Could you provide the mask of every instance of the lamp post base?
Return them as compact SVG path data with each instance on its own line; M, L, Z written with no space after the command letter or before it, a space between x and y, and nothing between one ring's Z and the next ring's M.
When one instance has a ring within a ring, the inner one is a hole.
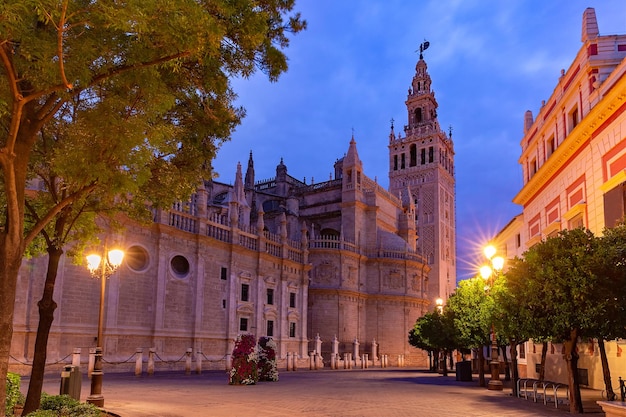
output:
M503 385L502 381L498 380L491 379L488 384L488 390L496 390L500 391L503 390Z
M103 395L91 395L86 398L86 402L94 405L101 408L104 406L104 399Z
M491 371L491 378L488 384L488 390L503 390L503 384L501 380L500 381L499 362L497 361L491 361L490 365Z
M103 373L102 352L102 347L96 347L95 353L95 357L94 368L91 377L91 386L90 395L86 398L86 402L93 404L98 407L104 407L104 398L102 394Z

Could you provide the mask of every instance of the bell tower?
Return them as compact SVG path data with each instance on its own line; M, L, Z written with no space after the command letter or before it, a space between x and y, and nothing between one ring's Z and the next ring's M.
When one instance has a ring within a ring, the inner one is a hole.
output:
M454 151L451 128L448 134L441 130L437 116L438 105L431 87L431 79L422 53L430 44L425 41L420 47L420 54L405 104L407 109L408 123L403 127L404 135L394 132L394 119L391 120L391 131L389 137L389 186L391 194L398 195L408 188L414 200L415 206L415 223L417 235L417 250L431 268L429 276L426 296L433 304L437 298L447 299L456 286L456 241Z

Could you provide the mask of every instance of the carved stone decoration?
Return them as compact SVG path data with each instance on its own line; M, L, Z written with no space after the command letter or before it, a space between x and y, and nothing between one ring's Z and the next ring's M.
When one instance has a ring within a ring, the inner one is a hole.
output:
M411 278L411 289L416 292L419 292L420 290L421 285L420 284L420 275L418 274L413 274Z
M338 270L337 266L332 262L328 260L324 260L321 264L319 264L315 270L314 278L315 282L319 284L326 285L331 284L336 281L337 274Z
M347 269L345 280L345 284L350 286L354 286L356 284L357 278L357 269L355 266L349 265L345 268Z
M403 276L401 272L397 269L391 269L387 275L383 277L383 285L385 288L394 290L398 289L403 288Z

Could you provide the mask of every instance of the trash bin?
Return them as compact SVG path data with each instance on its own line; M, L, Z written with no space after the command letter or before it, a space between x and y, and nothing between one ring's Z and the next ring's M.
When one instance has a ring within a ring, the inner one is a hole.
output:
M472 381L472 374L471 361L462 361L456 363L456 381Z
M61 373L60 395L67 395L75 399L80 401L80 397L82 381L82 378L80 370L78 366L70 365L66 365Z

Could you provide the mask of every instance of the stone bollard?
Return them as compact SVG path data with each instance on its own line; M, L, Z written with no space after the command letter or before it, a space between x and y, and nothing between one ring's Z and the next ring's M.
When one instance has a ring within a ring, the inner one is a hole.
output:
M143 349L141 348L137 348L136 351L135 372L135 376L141 376L143 371L142 369L143 365Z
M72 365L75 366L80 367L81 361L81 348L74 348L73 352L72 361Z
M314 359L315 361L315 351L311 351L309 355L309 370L314 370L315 368Z
M201 374L202 372L202 352L200 351L199 350L196 354L196 374Z
M343 367L344 369L348 369L348 353L344 353L343 356L344 365Z
M286 369L287 371L291 371L292 369L292 356L291 352L287 352L286 361Z
M336 370L336 358L334 354L331 354L330 360L331 360L330 364L330 368L334 370L335 368Z
M88 378L91 378L95 362L95 348L89 348L88 370Z
M149 349L149 353L147 371L148 375L153 375L155 370L155 359L156 347L155 349L154 347Z
M353 367L353 358L351 353L348 353L348 369L352 369Z
M191 365L192 359L191 355L192 351L192 348L188 348L186 351L186 355L185 370L186 375L190 375L191 373Z
M371 353L373 362L375 365L378 359L378 344L376 341L376 339L373 339L371 348L372 350L373 351Z
M292 355L293 363L292 367L293 371L297 371L298 366L297 365L297 361L298 357L297 352L293 352Z
M225 354L225 369L228 373L229 372L232 367L232 356L231 354L227 354L226 356Z
M366 368L366 370L369 366L369 354L364 354L363 357L364 368Z

